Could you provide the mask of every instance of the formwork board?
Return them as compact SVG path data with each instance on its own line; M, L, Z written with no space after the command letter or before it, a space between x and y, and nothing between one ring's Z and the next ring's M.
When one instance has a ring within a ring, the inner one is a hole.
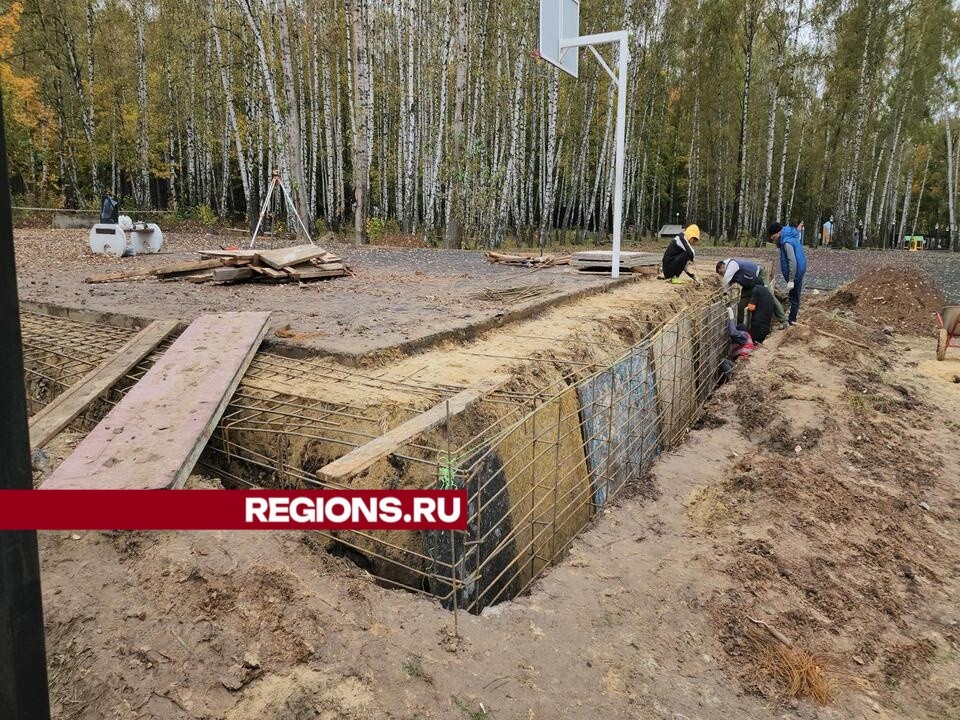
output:
M650 359L650 345L645 342L632 349L631 353L617 362L607 371L595 375L580 385L578 390L585 438L586 459L590 474L594 506L601 507L617 494L626 482L642 475L659 452L659 430L656 382Z
M690 424L697 406L694 383L693 348L693 322L688 314L682 314L671 320L652 338L651 343L658 401L658 412L662 425L661 442L664 447L669 447Z
M723 302L718 301L698 309L693 319L694 325L694 373L695 395L698 408L705 402L715 388L720 372L721 361L726 357L729 344L724 318L726 306Z
M524 587L534 579L581 530L592 516L591 492L581 428L578 397L574 388L569 388L538 408L510 433L500 440L497 449L503 461L510 501L510 509L515 536L516 566L513 572Z

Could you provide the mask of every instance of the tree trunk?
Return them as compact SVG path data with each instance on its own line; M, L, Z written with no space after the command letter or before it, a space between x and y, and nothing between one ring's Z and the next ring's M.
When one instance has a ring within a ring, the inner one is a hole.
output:
M134 9L136 40L138 79L137 92L138 106L138 130L136 151L137 155L138 179L136 198L137 203L140 208L148 206L150 202L150 171L149 160L148 115L147 63L146 52L146 6L142 2Z
M954 251L958 251L958 238L960 234L958 234L956 212L956 190L954 173L953 142L950 116L945 111L944 121L946 136L947 174L947 197L949 226L950 248Z
M290 175L290 182L287 186L292 195L291 201L295 204L308 233L312 224L312 219L307 194L307 186L302 148L303 129L300 110L295 88L296 79L294 73L292 59L292 45L288 22L289 2L285 0L283 7L279 9L278 16L281 62L286 113L285 129L287 134L286 143L287 156L286 161ZM289 218L288 226L295 227L297 223L295 218ZM305 230L296 226L296 235L301 236ZM302 25L298 17L298 26ZM304 240L310 239L308 235Z
M738 247L740 243L740 234L743 228L747 182L747 151L749 107L751 84L752 54L756 30L757 17L759 10L755 13L751 5L751 0L749 0L745 9L746 17L744 56L744 71L741 103L740 134L737 165L738 191L736 203L735 222L731 231L731 239Z
M927 149L925 165L922 177L921 185L916 205L915 215L911 230L911 236L916 235L916 229L918 221L920 209L924 193L930 161L931 154L931 150L928 145Z
M448 220L444 243L446 248L456 248L460 246L462 209L461 193L466 165L464 155L464 120L467 73L469 58L467 44L468 22L468 0L457 0L457 25L450 53L457 62L454 91L454 105L451 132L451 171L448 183Z
M352 139L355 243L359 245L367 241L367 220L369 208L369 182L370 172L369 141L371 120L368 110L369 79L368 50L365 19L366 9L366 0L347 0L347 5L351 34L351 52L353 83L352 107L355 120L355 131Z
M914 172L914 167L916 158L914 156L908 169L904 194L903 207L897 233L893 241L895 247L900 247L905 230L912 192L912 188Z
M224 60L220 37L216 24L210 23L220 70L220 77L225 96L228 124L234 136L235 147L240 177L244 195L248 219L250 219L258 212L259 208L251 207L251 202L248 171L245 153L242 144L239 125L237 121L232 86L227 73L228 64ZM214 5L211 1L211 14Z

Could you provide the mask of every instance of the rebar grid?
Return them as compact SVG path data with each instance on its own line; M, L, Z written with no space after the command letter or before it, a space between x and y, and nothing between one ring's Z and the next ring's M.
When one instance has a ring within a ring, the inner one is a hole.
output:
M21 311L20 319L24 361L25 382L27 386L28 412L32 415L112 355L134 334L133 330L89 323L27 311Z
M582 380L565 392L576 395L577 402L568 402L565 411L560 395L503 430L459 470L459 483L471 491L471 519L462 545L480 548L472 565L466 553L455 571L463 580L456 584L458 606L472 612L525 591L544 569L562 557L573 538L587 526L598 509L611 502L629 483L642 477L660 451L677 443L695 420L719 377L720 361L726 356L725 305L717 296L676 315L608 367ZM451 577L439 583L448 587L447 600L455 588Z
M648 472L659 453L677 443L692 425L717 382L721 360L727 356L726 305L718 294L676 314L605 365L545 357L534 360L554 364L546 382L528 389L499 391L483 401L497 409L494 418L454 446L449 415L440 441L438 431L409 443L391 457L404 486L436 486L442 465L453 465L457 485L469 490L468 530L464 532L318 533L366 566L386 585L434 595L446 608L474 612L524 592L545 570L563 557L576 536L611 502ZM324 464L383 433L388 427L461 390L462 386L433 384L407 377L399 379L350 370L317 360L294 359L261 351L255 358L211 439L201 464L234 485L332 488L359 487L321 481L315 471ZM30 374L56 368L60 385L92 368L129 336L130 331L109 332L96 341L85 340L78 322L56 333L49 330L50 317L31 318L24 336ZM160 353L156 351L104 399L108 406L117 400ZM393 417L368 402L350 402L351 394L388 397ZM336 388L339 400L322 398L324 387ZM65 348L59 337L78 337L78 342Z

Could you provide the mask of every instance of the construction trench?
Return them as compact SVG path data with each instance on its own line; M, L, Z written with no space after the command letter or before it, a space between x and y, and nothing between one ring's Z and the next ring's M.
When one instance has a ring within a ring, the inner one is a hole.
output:
M432 596L447 609L474 613L524 593L543 572L563 558L572 541L618 496L641 481L659 454L680 442L720 379L720 365L727 352L726 305L721 294L699 295L690 302L656 303L615 323L585 320L585 331L565 345L548 333L540 336L547 347L535 356L485 356L512 366L494 390L461 412L450 412L450 400L469 386L443 382L442 376L343 366L319 356L292 358L265 344L256 354L198 463L199 471L219 478L226 488L412 488L455 487L468 489L469 518L466 532L317 532L330 552L345 555L386 585ZM31 416L118 350L134 333L134 329L28 311L21 313L29 412ZM442 421L344 482L331 481L319 472L328 464L426 410L447 405ZM90 430L169 346L170 336L70 426L82 432ZM492 332L510 335L511 325Z

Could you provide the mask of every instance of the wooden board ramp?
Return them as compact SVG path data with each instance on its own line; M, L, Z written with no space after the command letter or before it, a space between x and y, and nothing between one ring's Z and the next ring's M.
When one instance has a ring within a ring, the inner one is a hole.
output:
M31 449L35 449L43 446L66 427L98 398L129 372L177 327L178 322L174 320L160 320L152 322L135 335L114 354L29 419Z
M193 322L139 381L40 487L47 489L159 489L182 488L268 329L269 312L235 312L204 315Z
M464 411L509 381L510 377L503 375L494 375L456 394L426 411L402 423L386 433L360 446L321 468L317 474L323 480L330 482L344 482L364 471L380 460L395 452L405 444L421 434L438 426L446 420L448 411L451 417Z

